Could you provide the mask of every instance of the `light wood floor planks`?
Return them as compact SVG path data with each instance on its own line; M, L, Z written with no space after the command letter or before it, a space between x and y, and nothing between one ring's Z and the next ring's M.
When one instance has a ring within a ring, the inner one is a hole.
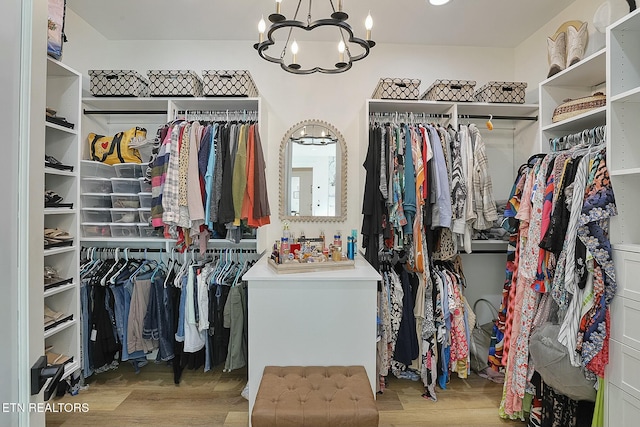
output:
M143 426L172 427L181 426L248 427L248 402L239 395L246 383L246 369L223 374L221 366L209 372L184 370L180 386L174 385L171 367L149 363L137 376L128 364L123 364L115 371L94 375L89 381L89 388L74 396L67 395L61 398L54 398L52 402L87 403L90 410L86 413L48 413L46 420L47 427L113 427ZM420 382L390 378L387 390L376 398L380 412L380 427L438 427L523 426L520 422L505 421L499 418L498 410L503 386L473 375L464 381L454 376L446 390L437 390L438 402L432 402L421 397L422 389Z

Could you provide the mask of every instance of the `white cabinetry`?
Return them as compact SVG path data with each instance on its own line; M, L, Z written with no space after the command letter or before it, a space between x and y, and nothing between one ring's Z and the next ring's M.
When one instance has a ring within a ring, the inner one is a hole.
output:
M640 223L638 219L640 200L638 193L640 186L640 96L640 10L636 10L609 27L607 31L607 91L609 98L607 112L607 161L615 193L618 215L612 219L611 237L618 289L612 305L610 361L607 370L607 396L605 402L605 424L612 427L636 426L640 415L640 336L637 326L640 322L640 287L637 282L640 272Z
M589 96L598 91L603 91L606 79L606 49L602 49L559 73L541 82L539 86L540 118L540 152L549 152L549 139L576 133L588 129L605 124L606 107L602 107L591 110L559 122L553 123L552 118L555 109L567 99L574 99Z
M69 319L44 330L45 348L51 347L51 352L72 357L73 361L65 365L65 377L80 368L80 313L78 268L79 258L79 222L78 218L79 190L79 154L81 75L58 61L47 58L46 105L57 111L57 116L66 118L67 122L75 124L74 129L45 121L45 154L53 157L65 165L73 166L73 171L63 170L47 167L43 168L45 189L53 191L63 198L64 203L73 204L73 208L51 207L43 208L44 228L58 229L66 231L74 238L72 246L44 248L44 265L52 267L57 272L60 280L54 278L53 283L63 283L56 286L45 285L44 278L40 289L32 291L43 292L45 306Z

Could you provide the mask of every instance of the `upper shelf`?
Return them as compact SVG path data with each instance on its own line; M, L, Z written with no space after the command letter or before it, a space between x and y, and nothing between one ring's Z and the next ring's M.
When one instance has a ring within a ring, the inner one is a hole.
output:
M492 103L470 102L429 101L417 100L401 100L371 99L367 101L369 106L369 113L383 113L396 112L400 113L437 114L452 114L476 116L480 115L487 118L491 115L505 118L513 116L517 119L519 117L525 117L533 119L537 118L538 108L538 104Z
M193 98L149 97L147 98L109 97L86 97L82 99L85 114L118 114L123 111L128 112L146 112L150 114L165 114L173 107L179 110L250 110L254 111L258 108L259 98L235 97L215 97L207 98L203 97Z
M581 131L585 129L591 128L605 124L606 120L606 107L601 107L586 112L568 119L542 127L542 131L546 133L553 132L560 132L565 133L569 131Z
M541 86L585 86L590 87L597 86L604 83L606 79L606 48L604 48L583 59L576 64L541 82Z
M80 77L80 74L76 71L61 62L50 57L47 57L47 76L70 77Z

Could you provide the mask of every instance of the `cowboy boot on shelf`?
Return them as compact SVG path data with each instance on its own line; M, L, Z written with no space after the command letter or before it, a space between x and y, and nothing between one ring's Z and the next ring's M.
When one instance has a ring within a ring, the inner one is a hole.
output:
M566 53L567 51L566 34L563 30L563 32L559 32L555 35L555 39L551 37L547 37L547 43L550 69L547 77L550 77L565 69L566 65Z
M567 29L567 59L566 66L568 67L578 62L583 58L585 51L588 37L587 26L587 22L584 22L578 30L573 26L569 26Z

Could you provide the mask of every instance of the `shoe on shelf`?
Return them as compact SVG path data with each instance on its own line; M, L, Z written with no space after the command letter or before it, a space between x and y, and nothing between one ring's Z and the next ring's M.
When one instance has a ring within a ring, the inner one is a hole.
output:
M54 169L73 171L74 167L70 165L66 165L61 162L54 157L50 155L45 155L45 167L56 168Z
M563 31L559 31L553 36L547 38L547 43L549 62L549 71L547 77L548 78L562 71L566 68L566 51L567 47L566 40L566 33Z
M572 25L567 27L567 54L566 67L569 67L580 61L584 55L588 39L587 22L583 22L579 29Z
M68 208L73 209L73 203L63 203L63 197L53 191L49 190L45 190L44 198L45 204L44 208Z
M58 354L52 351L53 346L49 346L45 348L47 360L47 366L56 365L63 365L69 363L73 361L73 357L63 354Z

